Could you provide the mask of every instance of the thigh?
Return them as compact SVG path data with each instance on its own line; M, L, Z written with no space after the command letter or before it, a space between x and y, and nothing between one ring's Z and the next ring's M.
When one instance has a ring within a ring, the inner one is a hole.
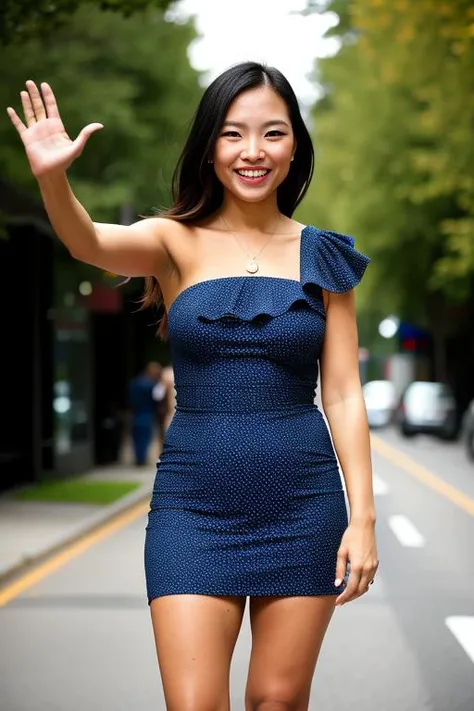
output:
M250 611L252 634L252 648L246 694L246 711L271 708L291 709L295 711L307 710L312 680L318 656L326 631L334 610L336 596L252 598L250 602Z
M168 595L153 600L150 605L156 646L163 687L168 711L229 711L229 672L232 655L240 628L245 606L245 598L219 597L204 595Z

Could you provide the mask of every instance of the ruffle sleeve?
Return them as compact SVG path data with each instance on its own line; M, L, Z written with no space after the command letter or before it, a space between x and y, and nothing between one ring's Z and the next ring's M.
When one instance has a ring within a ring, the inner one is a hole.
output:
M341 233L313 228L309 228L313 231L314 239L305 240L302 258L302 267L301 282L303 289L311 284L319 286L323 289L335 293L343 293L355 287L361 280L370 261L369 257L355 250L353 237Z

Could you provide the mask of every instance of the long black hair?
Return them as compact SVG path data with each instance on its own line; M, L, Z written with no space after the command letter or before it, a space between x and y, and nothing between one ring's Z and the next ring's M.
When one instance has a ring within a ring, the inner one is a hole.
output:
M271 87L285 102L291 122L296 145L296 151L288 174L277 190L277 205L281 213L290 218L303 198L311 181L314 165L314 152L311 138L302 118L296 96L289 82L278 69L254 62L244 62L230 68L217 77L205 91L197 108L188 137L174 172L172 183L173 205L160 215L185 223L195 223L210 216L219 209L223 200L223 187L210 163L221 128L232 103L243 92L263 86ZM155 277L147 277L142 307L162 304L162 293ZM166 333L166 314L159 327L161 337Z

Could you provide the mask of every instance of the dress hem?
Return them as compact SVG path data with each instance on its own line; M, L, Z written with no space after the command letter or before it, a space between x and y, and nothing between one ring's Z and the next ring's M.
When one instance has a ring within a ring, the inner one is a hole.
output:
M184 590L183 589L155 594L151 597L148 597L148 606L154 600L163 597L178 595L196 595L218 597L241 597L243 598L252 597L317 597L338 595L344 590L344 585L338 588L320 592L308 591L291 591L278 593L272 592L249 592L245 593L239 592L199 590L194 589Z

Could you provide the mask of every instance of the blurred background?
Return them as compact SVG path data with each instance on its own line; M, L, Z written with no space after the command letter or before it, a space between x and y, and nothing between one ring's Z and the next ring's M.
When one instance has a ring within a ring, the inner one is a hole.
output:
M472 664L474 653L472 521L474 496L474 2L470 0L184 0L176 3L165 0L3 0L0 9L0 106L20 108L19 93L27 78L52 84L66 128L74 138L84 125L98 120L104 125L69 171L72 187L95 221L129 223L170 204L170 178L203 87L232 63L252 58L279 67L294 86L317 150L314 181L296 219L355 236L357 248L373 259L357 292L361 376L373 439L376 496L394 496L381 525L381 559L389 560L376 601L390 599L387 620L372 617L369 638L362 613L350 619L377 672L381 697L372 687L370 696L357 686L352 696L350 670L338 703L327 698L324 709L339 708L346 698L356 698L361 708L427 711L474 711ZM4 494L45 481L62 480L129 462L130 382L152 360L165 367L170 387L168 346L156 337L158 313L138 310L143 284L75 262L52 232L18 138L4 110L0 115L0 312L2 337L0 383L4 416L0 430L0 491ZM439 640L436 619L468 620L457 635L468 654ZM390 703L382 692L391 683L370 640L387 641L385 660L395 675ZM427 546L424 560L402 557L394 548L389 527L410 550ZM360 655L341 630L336 637L356 666ZM421 580L416 601L407 601L403 581ZM337 647L331 660L323 670L333 689ZM422 536L400 514L401 508L426 531ZM410 676L412 653L423 683ZM462 598L462 617L448 617ZM419 480L406 485L401 470ZM434 614L422 622L428 600ZM394 610L400 627L390 627ZM397 668L396 654L407 664ZM420 480L432 490L425 496Z
M242 37L250 20L268 39L231 43L226 36L226 3L129 0L95 3L66 0L54 3L6 0L1 11L0 104L19 106L18 94L26 78L51 82L66 126L73 137L88 122L101 121L105 127L70 170L71 184L95 221L129 223L170 203L170 177L203 86L232 62L254 57L280 66L294 85L314 138L317 157L315 180L297 218L301 221L355 235L357 247L373 259L357 297L362 381L392 381L389 407L402 433L427 425L456 438L474 396L474 194L472 129L474 118L474 8L472 2L345 0L326 2L284 0L278 13L269 13L267 3L241 2L232 19L236 34ZM67 475L120 457L119 433L128 404L128 381L151 359L168 364L168 348L155 338L157 314L136 312L143 284L138 279L119 287L121 278L73 261L51 231L19 140L4 113L0 121L0 204L2 231L0 246L0 307L7 346L2 349L1 389L10 415L0 435L1 487L39 478L47 471ZM445 389L413 390L421 406L415 414L401 399L409 382L422 380L445 384ZM387 387L370 388L369 410L386 409ZM386 422L378 411L370 419L374 427Z

